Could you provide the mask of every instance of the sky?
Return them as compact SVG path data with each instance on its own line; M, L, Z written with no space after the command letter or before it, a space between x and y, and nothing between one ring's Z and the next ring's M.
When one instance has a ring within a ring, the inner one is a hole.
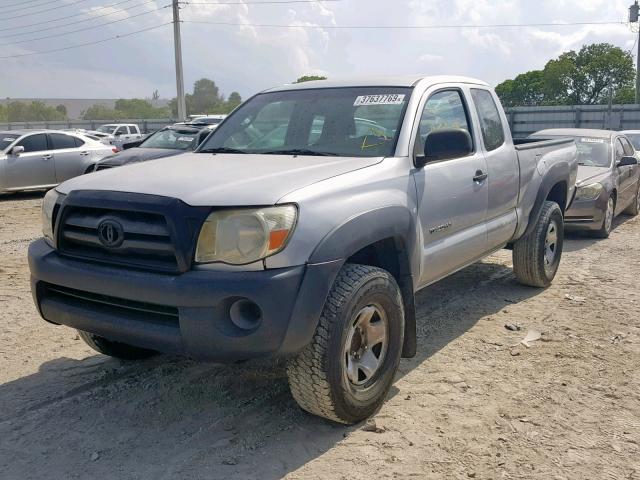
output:
M626 21L631 0L347 0L301 3L258 3L266 0L189 0L180 10L185 84L188 93L198 78L213 78L225 95L237 90L244 98L269 87L291 82L303 75L318 74L330 77L411 74L451 74L477 77L494 85L529 70L542 68L549 59L588 43L608 42L635 53L635 34L628 25L602 25L425 29L424 26ZM0 0L0 98L146 98L156 89L162 98L175 97L175 76L170 0ZM83 47L35 55L30 53L64 48L118 36L122 37ZM348 28L358 26L413 27L364 29ZM130 36L122 36L143 29L150 30ZM280 27L258 26L268 24Z

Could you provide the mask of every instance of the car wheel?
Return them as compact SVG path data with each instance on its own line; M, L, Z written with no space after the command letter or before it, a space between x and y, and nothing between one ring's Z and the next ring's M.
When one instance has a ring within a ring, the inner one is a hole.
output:
M382 404L393 381L400 359L404 334L404 313L400 290L394 278L389 272L375 267L352 264L346 264L341 270L327 299L312 341L304 350L288 362L287 372L292 395L301 408L313 414L344 424L352 424L371 416Z
M632 203L625 211L626 214L633 216L637 216L640 212L640 181L639 181L636 195L635 199Z
M515 242L513 246L513 266L515 275L519 282L527 286L540 287L548 287L551 283L557 272L559 266L563 248L564 230L563 216L562 211L557 203L545 200L537 222L533 230Z
M136 360L148 358L158 354L158 352L129 345L124 343L116 342L88 332L78 330L79 336L86 344L99 353L116 358L127 360Z
M615 212L615 199L613 195L611 195L608 200L606 209L604 213L603 223L600 229L593 232L593 235L598 238L608 238L610 234L612 229L614 216Z

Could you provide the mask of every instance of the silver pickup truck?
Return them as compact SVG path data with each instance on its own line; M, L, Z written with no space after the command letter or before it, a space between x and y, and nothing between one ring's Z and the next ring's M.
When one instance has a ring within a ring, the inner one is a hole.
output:
M46 195L43 206L44 238L29 245L33 297L44 320L78 329L82 338L98 352L121 358L142 358L158 352L178 353L200 359L227 362L274 355L288 356L288 373L292 394L303 409L337 422L354 423L372 414L383 403L401 358L416 355L415 292L497 250L512 247L515 276L523 285L548 287L557 272L563 245L563 214L573 198L577 164L574 140L532 141L514 145L504 113L494 92L482 81L458 77L408 77L341 82L323 81L284 86L259 93L235 110L194 153L90 174L68 181Z

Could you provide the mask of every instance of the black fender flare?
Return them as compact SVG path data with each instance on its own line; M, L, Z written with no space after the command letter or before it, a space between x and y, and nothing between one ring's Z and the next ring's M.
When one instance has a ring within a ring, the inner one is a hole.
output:
M415 216L408 207L395 205L377 208L361 213L349 218L335 228L322 239L309 258L309 264L325 263L339 260L343 263L351 256L362 249L379 241L387 239L394 239L396 251L400 258L405 260L399 262L400 270L396 278L402 293L405 315L405 332L402 356L406 358L415 356L417 348L416 315L414 300L414 276L418 274L419 261L415 261L414 257L418 240L417 236Z
M568 182L570 177L570 168L568 164L564 163L553 164L546 173L541 183L533 206L529 216L528 224L525 231L522 236L523 237L529 234L535 227L539 218L543 205L554 186L559 183L564 183L567 187L567 195L569 190ZM565 198L564 212L569 207L572 199Z

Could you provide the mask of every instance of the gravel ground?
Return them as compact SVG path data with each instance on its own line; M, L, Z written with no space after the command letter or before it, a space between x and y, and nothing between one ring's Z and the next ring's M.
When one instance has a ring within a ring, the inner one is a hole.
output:
M282 362L252 362L228 367L163 356L139 363L125 363L93 353L71 329L49 325L39 318L31 300L26 253L29 242L40 235L39 210L42 194L0 197L0 479L144 479L407 478L640 479L640 218L620 217L610 239L598 241L580 236L567 240L561 268L553 286L545 290L526 288L515 283L509 252L501 252L418 293L419 351L415 359L404 360L387 402L375 418L376 426L343 427L315 418L298 409L289 394ZM520 343L530 329L543 335L528 348ZM521 330L508 330L505 325L513 324Z

